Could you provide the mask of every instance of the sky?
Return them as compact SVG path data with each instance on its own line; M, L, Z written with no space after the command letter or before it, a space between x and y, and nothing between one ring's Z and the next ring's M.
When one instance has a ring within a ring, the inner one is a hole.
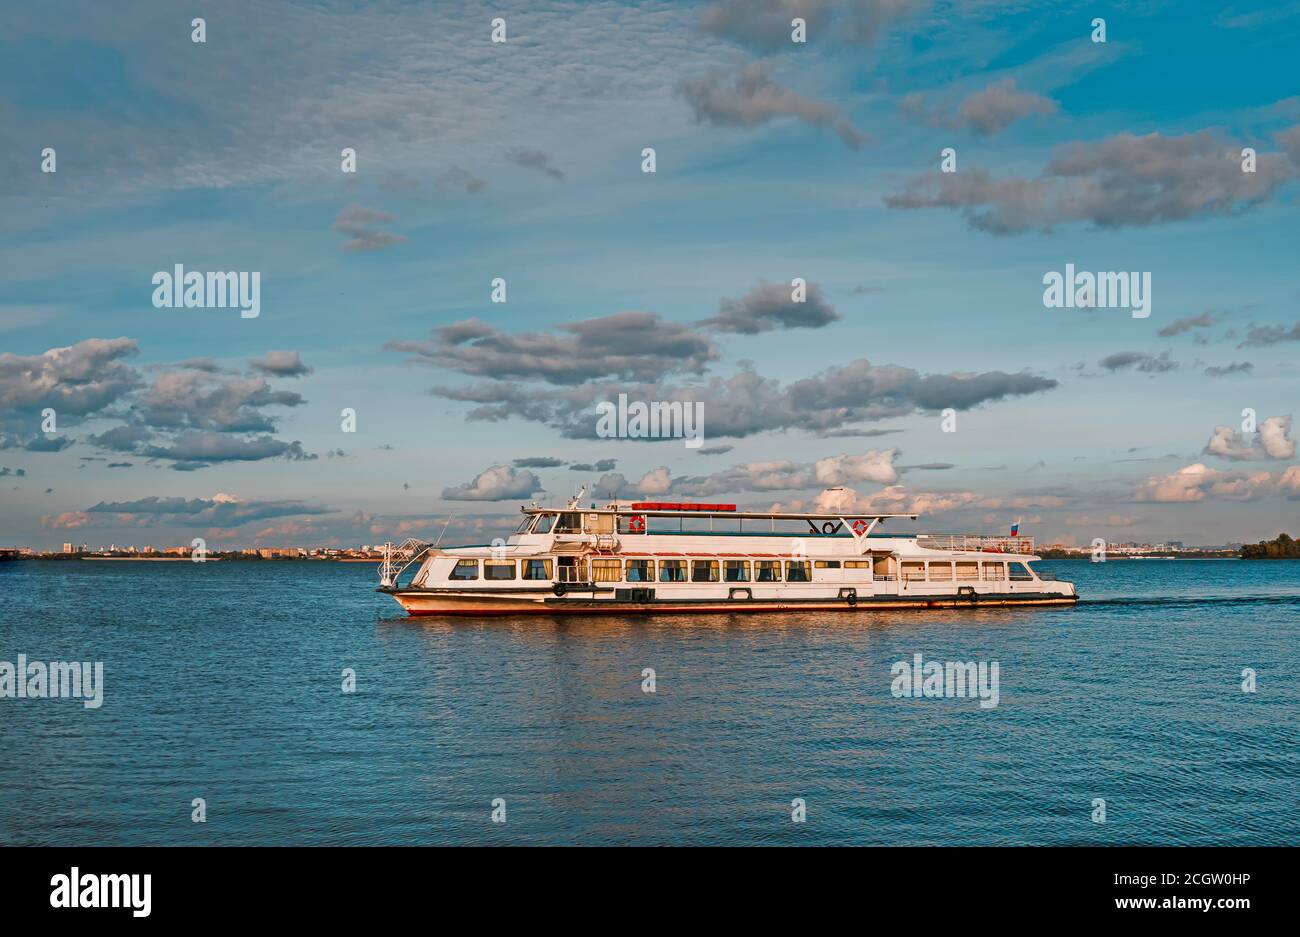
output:
M509 534L524 503L561 504L582 484L598 496L734 502L755 509L920 513L924 532L1005 532L1014 520L1041 542L1160 541L1217 544L1300 533L1300 475L1291 425L1300 321L1296 260L1300 159L1299 6L800 0L701 3L247 2L52 2L0 10L0 545L207 544L208 548L368 544L411 536L464 544ZM600 437L596 407L619 397L699 406L705 441ZM1150 311L1046 306L1045 278L1068 270L1149 275ZM156 304L157 275L182 270L257 274L258 312Z

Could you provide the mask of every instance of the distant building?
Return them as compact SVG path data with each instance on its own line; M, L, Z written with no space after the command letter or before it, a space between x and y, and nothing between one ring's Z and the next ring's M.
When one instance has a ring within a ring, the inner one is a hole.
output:
M70 542L64 542L62 546L62 552L66 554L70 554L74 552L74 545Z

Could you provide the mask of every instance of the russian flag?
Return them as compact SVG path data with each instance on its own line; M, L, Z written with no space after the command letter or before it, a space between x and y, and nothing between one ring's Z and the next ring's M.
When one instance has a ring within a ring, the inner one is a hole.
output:
M1018 520L1011 525L1011 536L1014 537L1018 536L1020 525L1020 520Z

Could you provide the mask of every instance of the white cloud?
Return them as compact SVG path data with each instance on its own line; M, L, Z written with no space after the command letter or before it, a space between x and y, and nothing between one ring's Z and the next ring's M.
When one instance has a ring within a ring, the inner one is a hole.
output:
M530 470L519 471L510 466L498 465L484 470L471 482L443 489L441 497L446 500L463 501L494 501L527 499L535 492L541 490L541 482Z
M1291 415L1269 417L1260 424L1255 438L1247 442L1242 434L1225 425L1216 426L1212 436L1203 450L1205 454L1217 456L1232 461L1283 460L1294 458L1296 451L1296 442L1289 437L1292 421Z

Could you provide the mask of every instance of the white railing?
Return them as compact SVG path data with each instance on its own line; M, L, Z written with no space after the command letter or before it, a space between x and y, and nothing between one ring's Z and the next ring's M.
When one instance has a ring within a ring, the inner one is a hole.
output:
M388 588L395 586L402 572L425 553L430 544L414 538L409 538L396 547L391 543L385 543L383 558L380 568L381 587Z
M917 541L920 546L932 549L960 551L987 552L996 552L1016 554L1032 554L1035 550L1035 543L1032 537L1015 536L957 535L920 535Z

